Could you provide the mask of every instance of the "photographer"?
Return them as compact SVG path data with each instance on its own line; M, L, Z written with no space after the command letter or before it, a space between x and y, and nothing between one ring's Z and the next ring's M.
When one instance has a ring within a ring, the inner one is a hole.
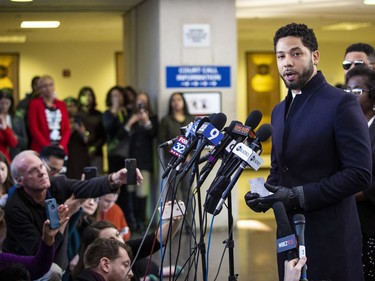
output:
M127 169L122 169L107 176L97 177L86 181L82 181L69 179L64 176L58 176L49 178L46 167L43 162L34 151L27 150L22 152L15 157L11 165L11 174L19 188L17 188L5 207L5 217L7 230L5 239L3 245L3 251L20 255L35 255L38 246L40 242L43 225L46 219L46 215L44 205L45 200L49 198L55 198L58 204L63 203L74 194L74 198L95 198L108 193L116 192L121 185L126 184L127 173ZM62 274L68 266L68 261L66 257L66 263L58 265L54 263L53 266L54 270L50 270L41 280L61 280ZM56 256L59 256L60 247L64 239L67 231L57 233L55 240ZM137 170L137 182L141 183L143 179L139 170Z
M154 114L150 104L150 98L144 91L138 94L136 101L136 112L130 119L129 123L133 120L130 131L132 136L129 158L136 158L138 168L140 169L144 179L143 183L139 187L135 188L135 186L128 186L128 198L127 205L134 206L133 211L136 224L133 224L133 231L143 233L145 225L148 220L147 211L151 209L150 202L150 195L153 184L154 161L153 157L155 149L154 148L154 144L157 134L158 120L157 115ZM125 213L128 219L127 209Z

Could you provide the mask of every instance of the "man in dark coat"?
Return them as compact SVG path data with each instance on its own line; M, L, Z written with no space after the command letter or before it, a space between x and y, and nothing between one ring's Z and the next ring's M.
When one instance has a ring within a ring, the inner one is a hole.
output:
M115 239L107 238L98 238L88 246L84 256L84 261L85 269L77 277L74 281L108 281L117 280L130 281L133 276L133 273L131 267L131 250L127 245Z
M354 281L363 281L361 258L361 232L355 203L354 194L368 187L371 181L371 153L368 128L356 97L328 84L321 72L316 70L319 59L318 45L314 32L305 25L292 23L281 28L275 33L274 46L280 75L288 89L288 97L274 108L272 115L273 134L272 138L271 171L265 187L274 194L261 198L257 193L247 193L244 198L249 207L258 212L265 212L278 200L284 204L291 222L294 214L301 213L306 217L305 240L307 256L308 280ZM279 279L283 280L284 261L287 255L278 254Z
M8 201L5 208L6 237L3 243L3 251L20 255L35 255L39 244L41 240L42 230L44 222L47 219L45 209L45 200L52 197L55 198L58 204L62 204L74 194L74 198L95 198L108 193L116 192L122 184L126 184L127 170L122 169L107 176L97 177L86 181L82 181L69 179L64 176L49 177L45 164L34 151L28 150L22 152L15 157L11 165L11 172L12 176L19 187ZM55 240L56 254L54 262L50 270L41 280L60 280L62 272L67 268L67 260L57 260L58 257L66 256L63 246L65 232L65 224L60 228ZM143 179L139 170L137 168L137 180L139 184Z

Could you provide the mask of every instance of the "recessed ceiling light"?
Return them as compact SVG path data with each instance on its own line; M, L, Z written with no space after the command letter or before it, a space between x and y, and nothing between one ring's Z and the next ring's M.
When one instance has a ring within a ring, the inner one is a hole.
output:
M59 21L23 21L21 24L21 28L55 28L59 27L60 23Z
M364 4L367 5L375 5L375 0L364 0Z
M368 27L371 26L371 23L367 22L360 23L348 22L341 22L343 23L339 23L325 26L322 27L323 30L332 31L348 31L355 30Z
M25 43L27 38L26 35L0 35L0 43Z
M31 2L34 0L9 0L12 2Z

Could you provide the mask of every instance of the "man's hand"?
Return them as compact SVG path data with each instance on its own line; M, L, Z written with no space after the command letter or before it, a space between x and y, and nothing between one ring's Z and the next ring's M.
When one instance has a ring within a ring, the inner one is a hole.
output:
M60 222L60 228L51 229L49 226L51 221L47 220L45 221L43 226L43 230L42 239L46 244L50 246L54 243L55 239L55 236L59 231L62 225L64 228L69 218L69 209L67 205L62 204L58 206L58 210Z
M246 203L250 208L251 209L256 212L265 212L273 205L266 204L266 205L262 203L259 201L260 195L257 193L253 193L249 191L249 192L246 193L244 197Z
M109 178L111 184L121 185L123 184L127 184L127 174L128 172L126 168L124 168L114 173L113 172L110 176L110 180ZM139 169L137 167L136 169L137 185L141 184L143 181L143 177Z
M256 212L264 212L271 208L274 203L279 201L283 203L286 210L296 209L305 207L305 202L304 198L303 187L299 186L290 188L281 186L274 186L270 184L266 183L264 185L267 190L273 193L273 194L264 197L260 197L259 194L249 192L245 195L245 199L246 203L250 208Z
M294 259L290 261L285 261L284 266L284 281L298 281L300 280L301 272L302 267L304 266L307 260L307 258L306 257L302 257L298 260L299 259Z
M271 207L274 203L279 201L283 203L286 210L296 209L305 207L304 198L303 187L301 186L292 187L292 188L280 186L276 186L266 183L264 185L268 191L272 192L273 194L263 197L259 198L260 203L267 205Z

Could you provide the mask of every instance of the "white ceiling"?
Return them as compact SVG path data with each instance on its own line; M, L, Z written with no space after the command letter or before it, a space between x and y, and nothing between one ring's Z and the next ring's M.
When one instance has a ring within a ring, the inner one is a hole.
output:
M118 42L122 40L122 14L145 1L153 0L37 0L27 3L15 3L8 0L0 0L0 35L27 35L27 42L56 42L63 41L76 42L85 41ZM361 0L236 0L236 14L238 21L238 40L264 40L271 41L275 30L282 25L293 21L305 23L314 29L320 42L331 41L342 42L375 41L375 6L365 6ZM61 20L61 26L57 29L50 30L44 29L20 29L21 20L37 20ZM361 29L349 31L330 31L324 30L325 26L344 22L365 24L370 26ZM179 0L183 1L193 1L191 0Z

